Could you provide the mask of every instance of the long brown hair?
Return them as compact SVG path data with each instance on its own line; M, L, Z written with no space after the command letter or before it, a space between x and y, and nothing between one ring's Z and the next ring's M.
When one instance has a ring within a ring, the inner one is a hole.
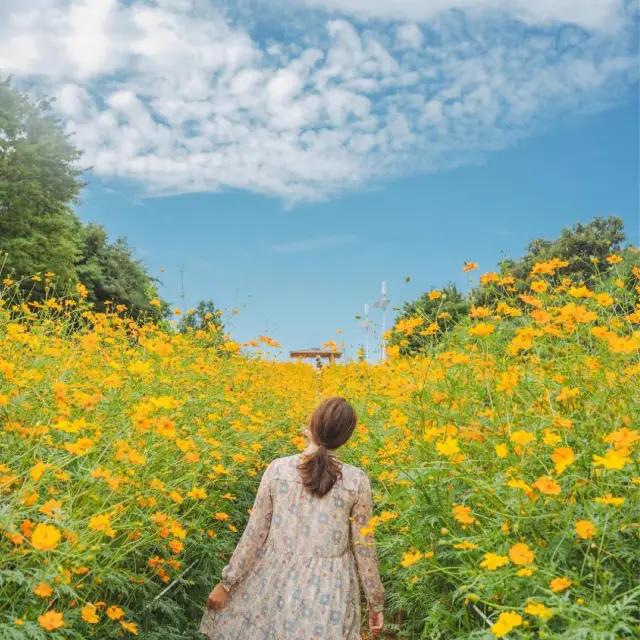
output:
M357 421L356 413L353 408L343 397L330 397L322 402L311 415L308 426L308 431L311 438L319 448L307 457L299 467L304 486L315 496L322 498L328 493L342 474L340 462L329 452L338 448L347 442L354 431Z

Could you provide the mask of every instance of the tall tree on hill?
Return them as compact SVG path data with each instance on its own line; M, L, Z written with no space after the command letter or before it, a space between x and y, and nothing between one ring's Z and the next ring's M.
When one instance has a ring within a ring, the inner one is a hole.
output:
M623 219L611 216L606 218L596 217L586 224L576 223L570 228L564 228L557 239L538 238L529 243L523 256L517 260L509 258L500 263L497 278L489 278L471 291L468 297L463 296L452 283L438 292L430 291L416 300L405 304L395 323L389 344L400 346L400 352L405 355L423 352L426 346L438 341L446 329L451 328L471 312L471 300L475 306L492 306L503 297L503 289L493 281L513 277L512 291L524 293L533 278L531 274L533 266L537 263L557 259L568 263L559 273L575 282L589 284L596 275L613 278L623 282L625 289L631 290L635 285L632 273L635 263L635 254L623 252L623 263L619 266L606 260L613 253L620 253L626 238ZM630 299L618 304L621 313L629 313L634 304Z
M134 257L133 250L123 238L109 244L106 231L97 224L83 225L73 208L84 185L78 164L81 154L59 120L50 113L50 102L35 99L12 88L9 80L0 80L0 250L8 254L4 261L4 271L13 273L32 300L44 296L45 279L31 277L48 272L56 273L56 286L63 288L81 283L87 288L87 300L99 311L106 310L108 300L115 305L124 305L135 318L146 312L158 317L168 314L168 305L159 299L156 280L149 275L145 265Z
M157 286L158 282L148 274L145 265L134 257L132 248L123 237L110 244L104 227L94 224L89 224L82 231L81 257L76 267L79 279L88 288L88 301L93 302L97 311L107 310L107 303L126 306L132 317L138 317L144 313L158 317L169 314L168 304L159 300ZM154 305L151 300L157 300Z
M221 347L225 341L224 328L221 318L221 313L216 307L212 300L201 300L196 308L188 310L185 316L183 316L177 328L182 333L193 333L198 340L201 346L207 348L213 348L217 349Z
M75 147L58 119L48 114L49 105L48 101L38 101L25 94L13 90L8 79L0 81L0 248L8 253L7 266L22 277L52 270L62 282L75 282L77 278L75 263L79 257L78 236L82 226L70 205L76 202L83 184L80 178L81 170L78 165L81 154ZM26 285L37 295L42 292L42 286L29 281Z
M619 252L626 239L624 228L624 222L621 218L612 216L605 218L597 216L586 224L576 223L570 228L563 228L559 237L553 240L538 238L529 243L523 256L517 260L509 258L500 263L500 276L510 275L514 277L518 286L523 288L532 280L531 273L534 264L556 259L568 262L567 266L562 268L561 273L575 282L583 282L587 284L598 274L606 273L612 266L605 260L610 254ZM479 286L473 291L475 304L492 304L499 294L495 287Z
M454 283L450 283L440 290L432 290L424 293L416 300L404 304L401 312L396 319L394 329L400 327L405 329L400 333L392 333L390 345L399 345L402 355L410 355L421 351L426 343L439 340L445 331L454 326L470 312L470 302L458 289Z

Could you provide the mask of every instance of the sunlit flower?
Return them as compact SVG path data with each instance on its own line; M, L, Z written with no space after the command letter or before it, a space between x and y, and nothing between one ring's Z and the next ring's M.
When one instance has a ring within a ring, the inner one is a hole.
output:
M61 538L61 532L53 525L39 523L36 526L31 537L31 543L35 549L42 550L53 550L57 548Z
M480 563L480 567L493 571L508 564L509 564L509 558L505 556L501 556L494 553L490 552L484 554L484 560Z
M573 584L571 580L566 577L561 577L559 578L555 578L551 580L549 586L551 590L555 593L557 593L567 589Z
M580 538L585 539L589 539L596 535L597 530L593 522L589 520L580 520L575 523L575 529L576 533Z
M500 614L497 622L491 626L491 631L497 638L501 638L511 632L514 628L522 625L523 621L522 617L514 611L504 612Z
M65 622L63 613L52 610L38 617L38 622L41 627L46 631L55 631L55 630L65 626Z
M517 565L525 565L532 564L535 556L533 551L524 543L515 543L509 550L508 555L512 562Z

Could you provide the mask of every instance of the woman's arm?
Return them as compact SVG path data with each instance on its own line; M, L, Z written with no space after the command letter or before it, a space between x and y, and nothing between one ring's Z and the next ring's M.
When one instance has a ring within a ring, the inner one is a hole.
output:
M272 472L272 465L269 465L262 478L248 524L227 566L223 569L221 583L227 591L244 578L250 571L259 557L262 549L268 537L272 519L273 507L271 487Z
M357 501L352 510L351 521L352 544L360 578L370 610L374 612L381 612L384 607L384 590L380 578L378 560L373 533L366 531L366 535L362 535L361 530L369 521L372 517L372 499L370 483L368 477L363 473L359 481Z

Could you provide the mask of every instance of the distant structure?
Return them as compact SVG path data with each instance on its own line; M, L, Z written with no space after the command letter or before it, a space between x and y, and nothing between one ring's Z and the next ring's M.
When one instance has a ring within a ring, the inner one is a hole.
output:
M323 365L322 361L327 359L331 365L342 356L342 352L317 348L312 348L308 349L290 351L290 359L301 361L307 359L311 359L315 360L316 368L321 369Z

